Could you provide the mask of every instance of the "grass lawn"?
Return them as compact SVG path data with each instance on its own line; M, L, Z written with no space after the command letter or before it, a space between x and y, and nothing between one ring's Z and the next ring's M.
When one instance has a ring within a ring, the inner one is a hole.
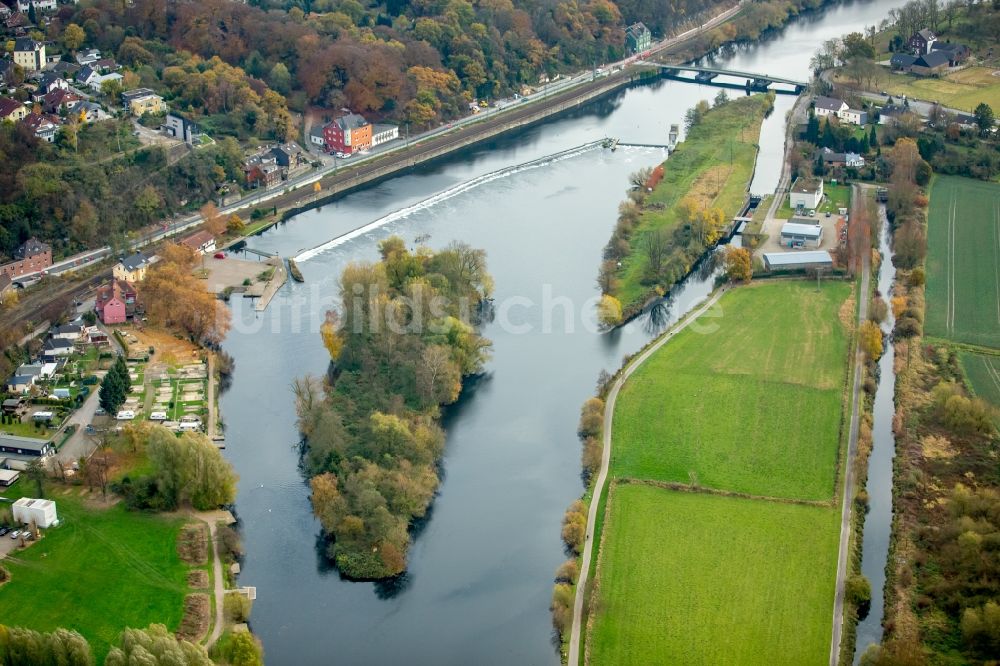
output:
M984 400L1000 408L1000 357L991 355L981 354L965 351L961 351L959 355L962 366L975 394Z
M600 553L597 613L588 635L591 664L787 664L825 664L829 655L838 539L837 509L680 492L626 483L614 488L604 542Z
M849 283L827 281L818 293L813 282L787 281L756 284L730 292L721 299L718 308L687 328L653 355L632 375L619 394L613 426L612 475L686 483L752 494L821 500L833 496L849 335L837 315L852 289Z
M927 309L925 330L928 335L985 346L1000 347L1000 185L960 177L938 176L932 185L929 213L927 272Z
M764 114L770 103L765 94L748 97L740 97L708 113L700 124L696 125L663 164L665 171L664 177L647 199L647 207L631 237L632 252L624 260L619 274L621 286L615 295L626 306L642 298L652 287L643 283L648 261L641 247L646 232L659 229L670 229L678 224L677 204L687 196L692 196L722 210L728 221L739 212L752 176L758 148L757 143ZM663 209L649 208L662 203Z
M971 67L941 78L920 77L913 75L895 73L887 74L879 85L881 89L897 96L906 95L911 98L929 101L937 101L947 107L972 112L979 103L985 102L995 109L1000 108L1000 77L991 75L995 68L987 67Z
M818 214L823 214L829 212L833 215L838 215L838 209L842 207L850 209L851 191L851 186L839 184L835 185L826 180L824 183L824 199L816 210ZM781 206L775 211L775 217L779 219L789 219L793 216L794 212L790 206L788 197L785 196Z
M12 575L12 580L0 589L0 617L4 624L46 631L64 627L77 630L91 643L98 663L102 663L110 645L117 642L121 631L127 627L144 627L153 622L164 623L172 630L178 627L182 614L187 568L178 557L176 543L182 520L148 514L126 512L120 505L107 509L88 509L77 495L79 489L74 487L72 494L65 495L50 485L62 525L46 531L44 538L2 562ZM22 481L4 495L12 499L32 490Z

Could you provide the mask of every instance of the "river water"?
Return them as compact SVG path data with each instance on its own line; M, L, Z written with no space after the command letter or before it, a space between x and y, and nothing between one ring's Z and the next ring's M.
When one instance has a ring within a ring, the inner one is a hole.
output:
M715 88L665 81L628 90L546 123L471 149L299 216L253 240L252 247L304 259L299 264L307 282L284 287L265 313L255 313L251 303L233 299L234 324L224 346L237 362L232 385L221 397L229 457L241 478L236 503L247 553L239 582L258 588L252 623L272 664L558 664L548 610L554 569L565 559L558 533L564 508L582 492L576 425L581 404L592 393L599 371L618 369L624 355L637 351L657 330L644 319L606 335L595 331L593 309L597 268L631 172L664 159L659 149L586 150L522 170L496 172L608 136L644 143L666 143L668 128L699 100L715 97ZM411 244L422 235L435 248L457 239L487 250L490 271L496 279L497 318L482 330L495 344L486 375L467 386L459 403L446 414L448 436L441 487L428 518L414 531L407 575L391 584L345 582L324 560L319 524L311 517L307 487L297 467L295 415L290 385L295 376L324 372L328 358L317 333L323 312L335 302L337 277L348 261L376 259L376 242L395 232ZM903 0L846 4L803 18L765 42L719 58L733 68L806 80L810 55L823 40L873 24ZM753 192L771 192L780 177L784 116L794 98L779 96L774 114L765 122ZM703 274L690 277L669 304L668 324L709 294L711 278ZM385 222L344 242L322 247L334 238L379 220Z
M885 351L879 362L879 377L873 408L872 440L873 447L869 457L866 490L869 500L869 509L865 519L862 556L862 572L871 583L872 599L869 614L857 625L855 665L869 645L881 642L884 611L884 589L892 519L892 494L893 462L895 455L895 442L892 424L895 410L894 401L895 389L894 350L890 337L895 323L891 307L882 328L885 334ZM877 289L884 299L889 302L896 271L892 263L891 229L881 210L880 251L882 258L878 274Z

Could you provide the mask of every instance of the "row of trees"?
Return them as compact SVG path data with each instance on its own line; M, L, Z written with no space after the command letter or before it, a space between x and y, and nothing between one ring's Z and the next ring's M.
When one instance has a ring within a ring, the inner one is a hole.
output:
M199 510L210 510L232 503L235 499L237 476L218 448L203 433L189 432L178 435L159 425L130 426L110 443L112 448L146 456L149 462L150 473L137 476L126 476L112 485L112 490L123 497L128 508L138 510L170 511L182 506L191 506Z
M19 627L8 627L0 624L0 662L8 666L92 666L96 663L89 643L77 632L61 628L45 633ZM145 629L126 628L121 634L120 645L112 647L103 662L106 666L212 666L213 662L204 647L178 638L162 624L152 624ZM248 632L234 633L226 647L225 659L232 666L255 666L262 663L260 647Z
M345 574L357 578L385 578L405 570L411 520L424 516L439 482L436 467L444 447L444 434L437 422L440 407L458 399L462 378L482 371L491 343L474 332L493 284L486 270L484 252L456 243L437 253L423 247L411 253L400 238L394 236L380 243L381 262L349 264L340 278L341 312L330 312L321 332L333 365L326 384L310 376L295 382L300 427L306 442L303 463L311 478L313 510L333 542L327 552Z

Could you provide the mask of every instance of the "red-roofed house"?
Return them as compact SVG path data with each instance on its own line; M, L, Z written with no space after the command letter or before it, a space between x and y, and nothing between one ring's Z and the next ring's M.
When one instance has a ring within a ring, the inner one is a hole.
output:
M9 120L15 122L22 120L30 111L22 102L9 98L0 98L0 120Z
M198 253L203 254L214 252L216 248L214 236L207 231L202 230L180 241L180 244L188 247Z
M113 278L110 283L99 287L95 303L95 310L101 321L105 324L113 324L124 323L129 315L133 313L137 300L137 293L134 287L128 283Z

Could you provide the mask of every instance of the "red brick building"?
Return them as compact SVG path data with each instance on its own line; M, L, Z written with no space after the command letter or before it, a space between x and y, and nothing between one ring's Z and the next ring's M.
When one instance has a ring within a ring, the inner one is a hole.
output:
M27 274L43 270L52 265L52 254L50 246L33 237L17 249L14 254L13 261L0 266L0 273L8 275L11 279Z
M324 137L326 145L328 151L350 155L357 151L370 149L372 145L372 125L360 115L349 113L334 120L324 127Z

